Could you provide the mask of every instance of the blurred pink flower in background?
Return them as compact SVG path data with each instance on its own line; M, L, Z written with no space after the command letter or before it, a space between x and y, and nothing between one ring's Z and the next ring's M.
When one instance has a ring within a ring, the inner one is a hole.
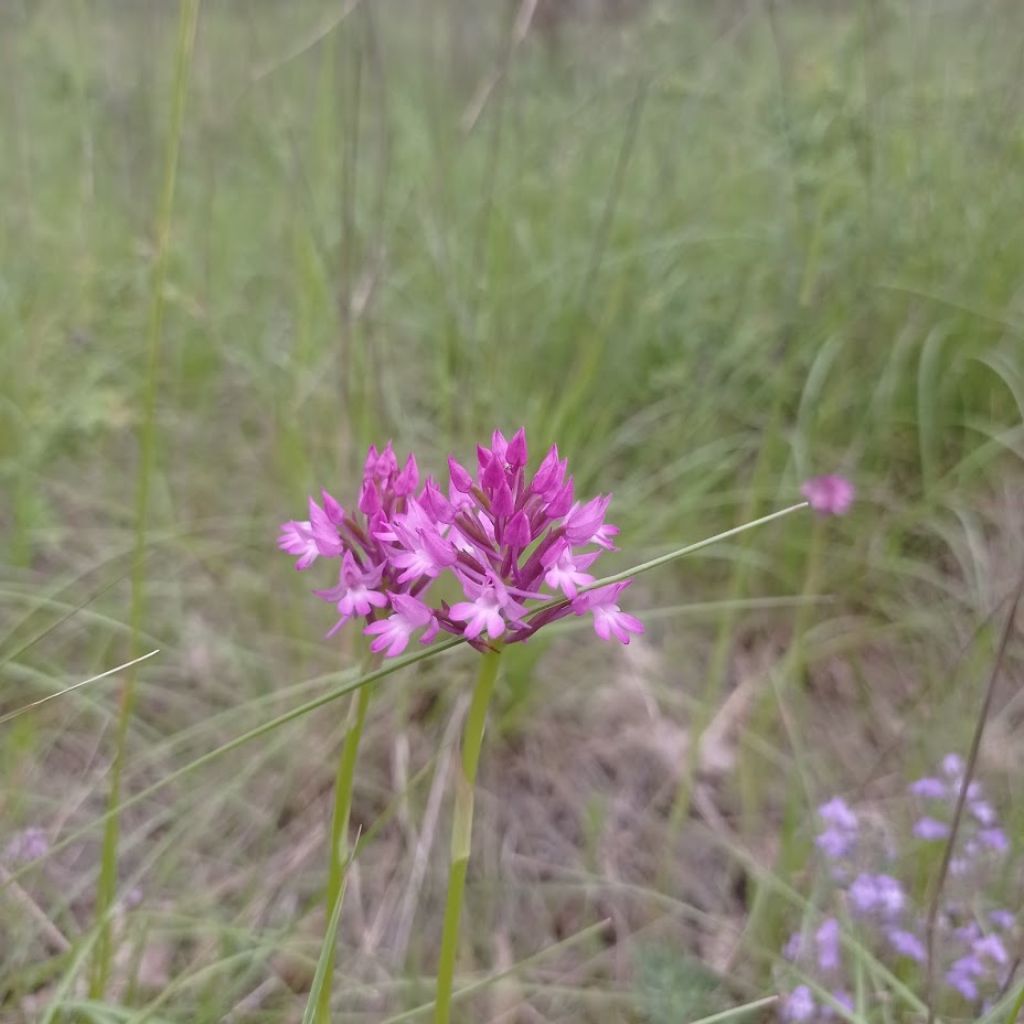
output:
M851 481L842 475L830 474L811 478L804 482L800 491L809 503L812 509L822 515L843 515L849 510L855 497L855 488Z

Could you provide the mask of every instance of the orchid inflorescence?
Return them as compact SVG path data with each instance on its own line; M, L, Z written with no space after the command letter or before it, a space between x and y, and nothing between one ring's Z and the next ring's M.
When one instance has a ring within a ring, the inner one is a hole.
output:
M526 640L544 626L570 614L591 614L596 635L628 644L631 635L643 633L642 623L619 608L618 599L630 580L585 590L595 580L589 569L604 550L613 550L617 528L604 520L611 495L576 501L572 476L566 477L567 465L553 445L532 477L527 471L528 454L524 428L508 439L495 430L489 447L478 446L476 476L450 456L448 486L444 489L429 475L420 488L420 470L412 454L401 468L389 441L382 451L369 447L356 511L347 511L325 490L321 502L309 498L309 519L282 523L278 547L297 557L296 569L305 570L321 557L340 561L338 585L314 592L335 605L340 617L329 635L353 618L362 618L373 651L389 657L400 655L418 630L421 643L429 643L443 630L484 649L490 640L508 643ZM442 576L456 580L464 600L429 602L428 591Z
M832 905L828 916L807 920L804 930L790 937L783 956L817 984L792 984L781 1003L781 1018L791 1022L810 1022L839 1016L837 1006L853 1011L851 967L843 955L840 919L854 928L859 943L873 952L877 959L902 975L915 968L923 978L928 958L927 907L918 900L920 889L899 880L901 862L924 846L948 842L955 808L964 779L965 764L957 754L945 756L938 774L913 781L906 790L914 824L901 835L892 821L856 810L838 796L818 807L819 830L814 841L829 875ZM1014 945L1020 938L1016 915L995 903L988 894L997 873L1015 867L1007 862L1010 843L978 781L967 785L965 804L935 925L933 955L946 997L975 1010L994 1001L1010 979Z

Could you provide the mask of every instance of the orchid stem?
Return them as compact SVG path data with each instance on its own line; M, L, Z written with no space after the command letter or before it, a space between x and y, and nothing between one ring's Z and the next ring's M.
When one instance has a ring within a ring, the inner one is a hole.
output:
M345 734L340 753L334 787L334 798L329 851L328 876L325 899L326 922L331 922L337 905L343 893L349 854L348 834L358 750L367 715L372 687L364 686L357 690L350 702ZM331 1024L330 1007L337 933L328 927L324 942L328 945L325 961L328 966L318 998L315 1020L318 1024ZM380 658L371 656L364 668L371 671L378 666Z
M459 929L467 871L471 848L475 785L488 708L498 673L501 653L499 649L483 654L463 733L461 763L456 772L451 843L451 859L444 917L442 944L438 969L434 1024L449 1024L455 966L458 949Z

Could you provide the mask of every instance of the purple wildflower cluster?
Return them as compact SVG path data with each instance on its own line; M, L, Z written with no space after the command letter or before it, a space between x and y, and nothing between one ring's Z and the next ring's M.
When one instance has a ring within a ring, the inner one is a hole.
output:
M913 822L900 843L893 822L858 813L839 796L818 807L819 828L814 842L830 876L833 914L807 923L804 930L790 937L783 956L831 996L826 999L805 983L789 987L780 1005L783 1021L808 1022L836 1017L838 1005L852 1010L848 967L842 955L840 918L848 922L860 943L901 974L917 968L922 979L928 956L926 939L927 899L897 876L908 877L925 846L944 843L949 838L955 806L964 780L964 762L957 754L944 757L938 774L912 781L906 795ZM1012 952L1021 939L1016 914L993 905L987 893L997 871L1005 871L1010 844L979 782L970 783L935 931L934 949L936 977L942 979L945 998L976 1011L996 998L1010 980Z
M545 625L570 614L591 614L596 635L626 644L644 628L637 618L621 610L617 600L630 581L584 590L595 578L588 570L604 550L613 550L617 528L604 520L611 495L575 501L573 480L555 446L548 451L535 473L529 475L525 429L520 429L509 439L495 430L489 447L478 446L475 476L450 456L448 485L445 489L429 476L420 488L420 471L412 454L401 468L390 443L382 451L369 447L356 509L349 512L324 490L321 503L309 498L309 519L282 523L277 546L297 558L296 569L307 570L319 557L339 560L338 585L314 593L335 606L340 616L329 636L352 618L365 619L363 632L372 638L371 649L391 658L402 653L418 630L421 643L430 643L442 629L483 649L490 641L523 642ZM463 600L428 602L428 590L442 577L456 581Z

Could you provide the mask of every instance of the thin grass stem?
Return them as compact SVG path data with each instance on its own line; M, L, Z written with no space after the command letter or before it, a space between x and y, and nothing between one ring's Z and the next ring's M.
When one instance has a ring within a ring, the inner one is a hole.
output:
M0 726L21 715L55 699L85 686L116 674L126 669L131 668L159 653L159 649L154 649L146 654L139 656L131 661L105 671L15 709L5 714L0 717Z
M145 556L151 479L155 468L156 430L156 404L163 339L164 295L179 155L190 72L201 0L181 0L180 6L170 127L163 170L163 183L157 213L155 252L152 267L145 378L143 384L135 515L135 537L131 590L132 594L130 619L133 636L133 657L138 657L139 636L145 616ZM96 919L104 921L97 939L89 986L89 998L102 1000L110 973L113 954L111 930L105 918L116 896L120 815L116 812L121 800L121 784L129 728L135 704L137 673L132 667L121 686L108 800L109 814L106 819L96 894Z
M349 850L345 842L344 862L336 859L335 836L347 841L348 808L344 808L344 830L332 829L332 878L337 877L336 889L328 895L333 901L329 906L325 937L303 1018L301 1024L315 1024L320 1021L330 1022L330 999L334 969L334 959L336 940L344 898L348 872L358 844ZM358 745L358 737L353 744L348 743L358 725L360 730L365 717L370 688L362 688L355 699L354 719L347 732L339 769L339 778L345 761L344 753L351 746L355 749ZM354 774L355 756L351 758L353 768L349 776ZM337 791L335 808L337 821L338 804Z

